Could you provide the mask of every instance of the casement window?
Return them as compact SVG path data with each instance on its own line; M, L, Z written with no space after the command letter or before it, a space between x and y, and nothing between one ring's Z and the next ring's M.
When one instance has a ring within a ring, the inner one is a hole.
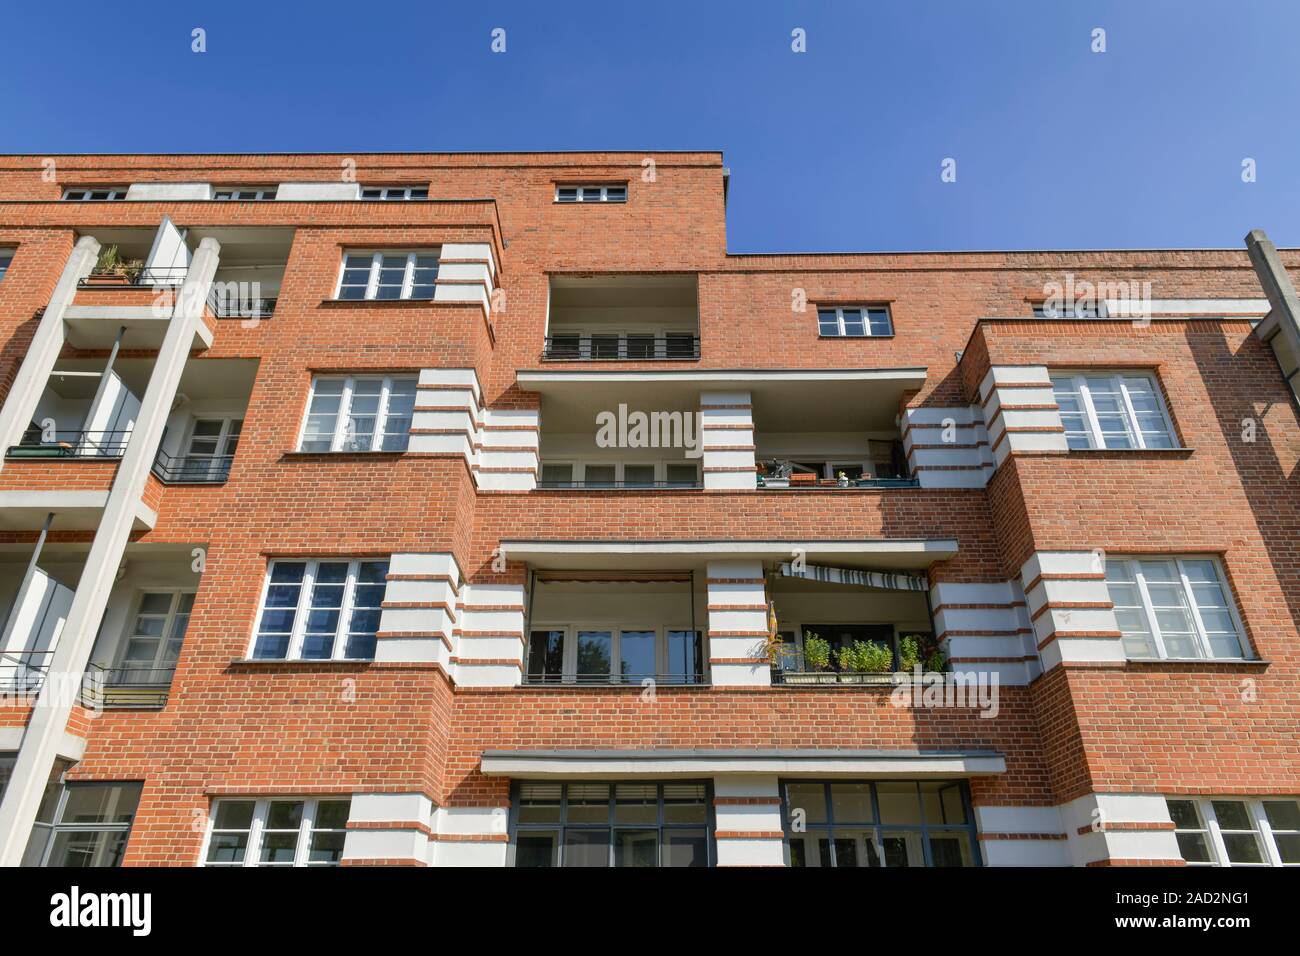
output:
M17 757L17 753L0 753L0 798L2 798L11 776Z
M62 774L68 764L56 764L55 771L42 799L23 861L23 866L64 867L115 867L121 865L142 789L142 783L62 783Z
M182 645L195 600L195 591L151 590L140 594L131 626L121 653L115 682L126 684L153 684L170 682Z
M227 188L223 187L215 189L213 195L214 200L221 201L265 201L274 200L277 195L278 187L274 186L264 187L247 187Z
M638 684L647 679L666 684L698 684L704 681L703 641L700 632L685 628L589 626L578 624L535 628L530 631L526 677L527 683L614 684Z
M575 488L596 489L627 488L697 488L700 482L698 466L695 462L672 461L668 462L606 462L596 463L543 461L539 486L543 488Z
M417 251L350 251L345 254L336 296L337 300L430 300L434 298L439 259L437 250Z
M362 187L360 194L361 200L390 200L394 201L411 200L428 200L429 187L401 186L394 186L392 187Z
M4 248L0 248L0 281L2 281L12 261L14 253L14 249Z
M228 476L242 429L242 419L202 418L194 421L186 447L186 451L180 466L180 480L201 481L224 481Z
M1055 398L1065 430L1068 447L1072 449L1154 449L1175 447L1173 429L1154 378L1148 374L1093 374L1053 373L1051 379Z
M325 867L338 865L342 857L351 798L317 798L221 799L214 804L203 865L210 867Z
M1208 658L1241 659L1249 656L1243 628L1217 560L1211 557L1133 558L1108 556L1106 563L1106 583L1123 639L1124 650L1128 658L1204 659Z
M650 360L699 358L697 336L690 331L635 332L562 331L548 335L545 345L545 358L561 360Z
M981 865L969 796L964 781L933 781L787 781L782 783L782 810L791 867L957 867Z
M818 309L819 335L823 337L885 337L893 335L892 322L888 306L864 306L862 307L823 307Z
M586 203L609 202L622 203L627 201L627 184L583 184L579 185L556 185L555 203Z
M1300 800L1282 797L1244 798L1235 796L1218 798L1166 798L1167 806L1175 827L1175 833L1182 858L1188 865L1249 866L1300 866Z
M303 452L401 452L408 447L417 381L414 377L386 376L350 376L346 377L317 377L313 381L299 450Z
M92 188L66 188L61 198L65 201L121 201L126 199L127 187L94 187Z
M389 565L387 560L359 559L276 560L270 563L250 657L260 660L372 660L374 655Z
M1081 300L1070 304L1041 302L1032 305L1032 314L1038 318L1102 318L1107 316L1105 300L1094 303L1085 300Z
M707 782L683 781L648 783L635 781L562 783L525 781L514 784L511 803L513 808L511 840L514 867L707 867L714 863L714 823L711 808L711 788Z

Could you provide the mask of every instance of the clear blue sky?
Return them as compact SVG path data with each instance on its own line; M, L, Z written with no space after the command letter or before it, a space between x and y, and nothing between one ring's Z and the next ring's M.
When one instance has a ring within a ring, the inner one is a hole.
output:
M732 252L933 249L1240 247L1249 228L1264 227L1279 245L1300 246L1300 1L1227 0L811 2L645 0L641 2L315 2L11 0L2 16L0 55L7 81L0 102L0 151L21 153L396 150L721 149L730 168L729 242ZM957 160L957 182L940 182L940 163L948 156ZM207 30L207 53L191 53L191 29ZM793 28L807 30L807 53L791 52ZM489 50L494 27L506 29L506 53ZM1106 53L1091 52L1093 28L1106 29ZM1241 163L1256 160L1257 182L1242 183Z

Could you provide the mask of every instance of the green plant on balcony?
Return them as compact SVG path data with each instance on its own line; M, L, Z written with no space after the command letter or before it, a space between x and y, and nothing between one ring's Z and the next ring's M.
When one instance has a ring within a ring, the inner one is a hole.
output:
M911 674L921 662L920 640L918 635L908 635L901 638L899 642L899 669Z
M944 671L947 661L946 656L941 649L936 648L931 654L926 657L924 664L924 670L927 672L940 672Z
M116 244L101 247L93 273L100 276L115 276L122 277L128 282L133 282L145 267L140 259L123 259Z
M804 632L804 656L805 664L810 671L825 671L830 667L831 651L829 642L810 632Z
M841 673L873 674L886 673L892 670L893 660L892 650L886 645L871 641L855 641L839 649L837 659Z

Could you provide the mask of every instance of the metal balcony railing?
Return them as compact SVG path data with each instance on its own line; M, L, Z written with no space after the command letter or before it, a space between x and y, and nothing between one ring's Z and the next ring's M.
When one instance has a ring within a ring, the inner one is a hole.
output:
M119 458L123 456L131 431L87 431L79 430L55 431L47 435L37 430L29 430L16 445L7 450L6 457L12 459L88 459Z
M685 334L664 336L616 333L605 335L582 336L561 334L545 337L542 358L548 360L579 361L621 360L627 361L698 360L700 356L700 340L698 336Z
M278 299L274 297L243 297L236 295L222 294L221 290L214 286L207 299L207 305L215 317L226 319L269 319L274 313Z
M857 488L875 489L919 487L919 480L915 478L881 478L865 477L845 480L813 478L801 480L793 477L784 479L760 475L758 481L758 488L828 491Z
M79 282L79 288L111 289L116 288L151 288L161 286L180 286L184 281L188 273L188 268L183 266L176 267L157 267L141 269L137 272L92 272Z
M22 651L0 653L0 697L35 694L44 684L46 672L52 651Z
M152 468L154 475L164 482L176 484L220 484L225 482L229 476L233 455L191 456L173 456L159 449Z
M524 684L558 686L622 686L641 687L648 681L661 686L703 686L708 683L707 678L701 673L685 674L655 674L625 674L614 676L603 674L581 674L573 675L551 674L526 674L523 680Z
M129 665L106 669L93 663L88 668L82 692L82 701L85 706L94 709L161 709L167 702L176 665Z
M698 489L704 486L697 480L695 481L539 481L536 488L544 490L638 490L661 489Z

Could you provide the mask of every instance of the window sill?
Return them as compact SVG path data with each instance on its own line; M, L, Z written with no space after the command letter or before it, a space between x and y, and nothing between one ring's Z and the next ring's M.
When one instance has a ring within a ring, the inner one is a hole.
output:
M896 337L896 333L891 333L887 335L829 335L818 333L818 339L839 341L846 340L888 340Z
M1165 456L1189 456L1195 451L1192 447L1181 447L1170 448L1072 448L1067 451L1072 455L1077 454L1101 456L1109 455L1122 456L1140 456L1144 455Z
M235 658L230 661L231 667L240 667L259 668L273 666L300 668L325 667L330 668L348 666L368 666L374 663L373 659L272 659L250 658Z
M1141 668L1159 668L1163 667L1189 669L1231 670L1240 668L1253 669L1264 669L1272 665L1272 661L1256 658L1130 658L1126 660L1126 665Z
M442 306L465 306L478 304L473 302L438 301L431 298L427 299L344 299L328 298L321 301L321 307L419 307Z
M282 453L282 459L313 459L334 458L357 459L380 457L390 458L401 456L407 453L407 449L397 450L343 451L324 451L320 452L293 450Z

